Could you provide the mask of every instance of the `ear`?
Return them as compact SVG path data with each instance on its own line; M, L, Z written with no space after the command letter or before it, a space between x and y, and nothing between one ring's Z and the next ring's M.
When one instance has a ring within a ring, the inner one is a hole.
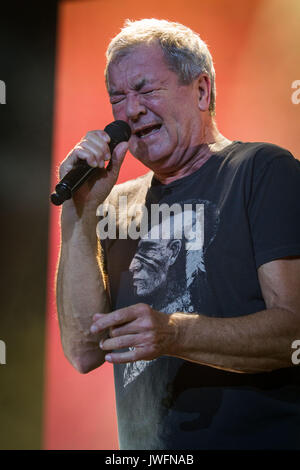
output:
M181 240L177 239L173 240L171 240L168 245L168 247L172 252L172 254L170 258L170 265L173 265L175 262L177 258L180 251L182 245Z
M203 112L207 111L209 110L211 91L211 82L209 77L207 74L203 73L198 77L197 82L198 104L199 110Z

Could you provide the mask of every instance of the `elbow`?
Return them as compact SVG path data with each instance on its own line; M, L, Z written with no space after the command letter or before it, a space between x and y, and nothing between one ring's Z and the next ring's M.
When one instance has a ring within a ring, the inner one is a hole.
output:
M86 374L99 367L105 362L104 355L102 351L98 348L97 350L91 350L83 352L72 352L64 350L64 354L66 358L75 370L81 374Z
M81 360L83 359L79 356L74 356L66 351L64 349L64 355L68 362L75 370L81 374L87 374L90 370L88 367L88 365L85 360Z
M99 360L91 361L89 357L83 356L79 356L81 357L76 357L68 358L69 363L75 368L75 370L81 374L86 374L92 371L101 366L104 362L104 360Z
M68 360L75 370L81 374L85 374L89 373L93 369L86 361L79 357L80 358L76 357L71 359L69 358Z

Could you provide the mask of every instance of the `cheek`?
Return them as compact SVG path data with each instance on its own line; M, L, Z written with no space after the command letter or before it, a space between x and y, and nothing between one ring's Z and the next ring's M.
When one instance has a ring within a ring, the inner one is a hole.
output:
M122 120L126 121L125 112L125 107L120 104L117 105L113 106L112 107L112 112L115 120Z

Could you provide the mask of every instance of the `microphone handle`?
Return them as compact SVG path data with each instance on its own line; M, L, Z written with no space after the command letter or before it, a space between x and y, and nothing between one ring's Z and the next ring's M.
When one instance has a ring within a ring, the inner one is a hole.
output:
M71 199L74 192L90 177L92 173L96 172L99 168L92 167L87 164L84 160L78 162L74 168L70 171L67 174L55 187L55 192L51 194L51 202L55 205L60 205L66 200Z

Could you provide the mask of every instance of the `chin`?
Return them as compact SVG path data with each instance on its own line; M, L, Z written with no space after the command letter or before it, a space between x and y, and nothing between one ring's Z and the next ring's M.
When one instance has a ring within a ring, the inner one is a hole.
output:
M161 161L162 162L171 155L172 152L158 144L151 146L147 146L146 143L140 142L139 141L138 145L133 145L129 147L130 153L137 159L146 166L151 168L153 166L161 165Z
M166 166L165 162L169 159L169 155L159 154L160 155L155 154L151 154L151 155L144 156L146 155L141 155L135 156L140 162L150 169L154 171L156 171Z

